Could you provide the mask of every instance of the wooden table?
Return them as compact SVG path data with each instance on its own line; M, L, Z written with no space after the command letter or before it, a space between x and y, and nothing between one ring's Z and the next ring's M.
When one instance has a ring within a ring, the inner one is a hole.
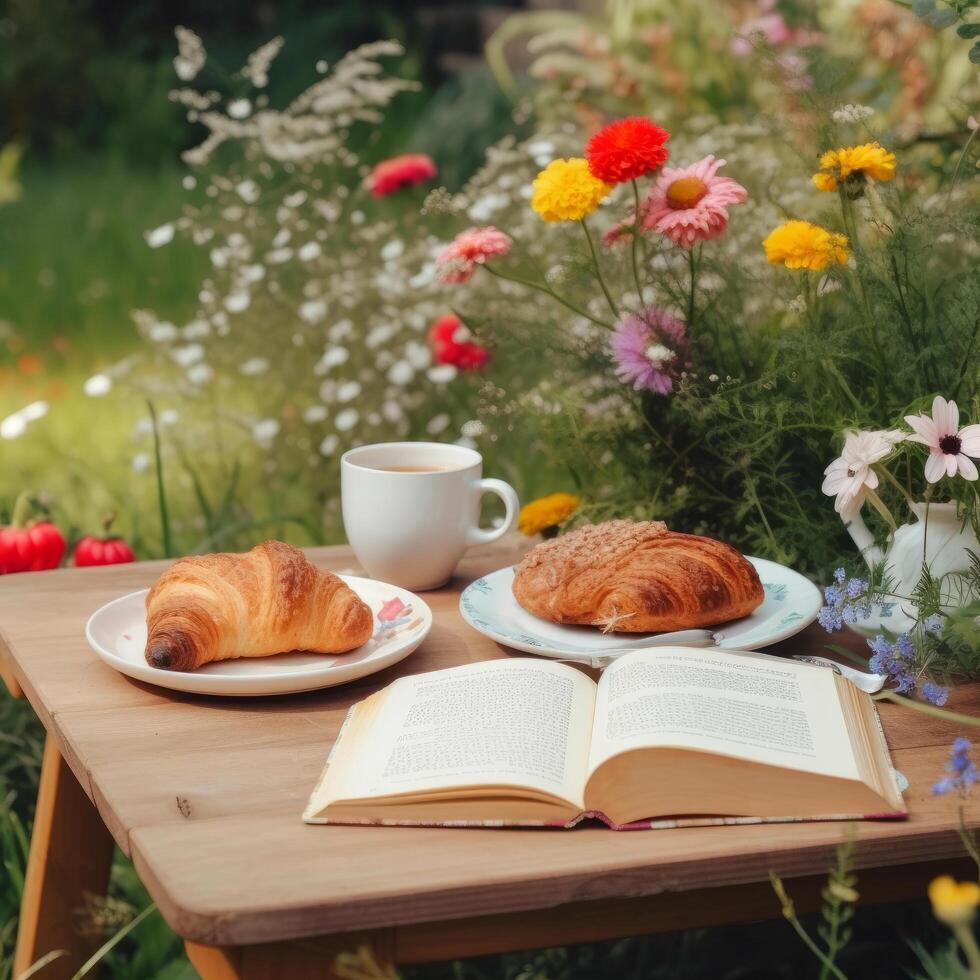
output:
M14 975L54 947L72 952L43 971L44 978L69 977L87 951L71 925L82 892L104 890L114 842L127 854L170 926L185 940L190 958L206 980L287 976L292 980L330 976L335 954L368 945L381 965L414 963L776 916L779 909L767 880L770 869L785 877L801 911L816 907L826 868L846 828L833 822L618 833L595 826L566 831L304 826L299 815L350 704L407 672L421 672L510 654L466 626L457 610L458 593L467 580L515 559L513 540L470 552L451 587L428 594L436 625L419 651L400 665L350 686L282 698L226 699L181 695L133 682L105 666L86 646L82 628L92 610L120 594L149 585L165 562L17 575L0 579L0 655L9 685L27 695L48 733ZM861 900L872 902L922 896L927 879L939 871L965 872L953 801L929 795L957 728L923 714L887 704L880 709L896 765L910 780L908 822L859 823L856 828ZM318 564L338 571L356 565L347 548L313 549ZM813 627L779 649L815 652L827 638ZM980 706L980 686L958 690L950 706L974 714Z

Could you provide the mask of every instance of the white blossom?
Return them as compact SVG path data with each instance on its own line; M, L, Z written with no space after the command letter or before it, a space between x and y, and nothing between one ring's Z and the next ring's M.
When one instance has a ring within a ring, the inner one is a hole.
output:
M413 379L415 375L415 370L409 362L404 360L399 360L387 371L387 378L393 384L400 386L408 385Z
M325 421L328 416L328 410L326 406L318 404L307 407L303 414L303 420L309 424L315 424Z
M387 262L397 260L404 252L405 246L402 240L396 239L386 243L382 248L380 253L381 259Z
M44 401L35 401L0 421L0 438L11 440L22 436L30 423L43 417L47 414L49 407L48 403Z
M246 118L250 115L252 108L252 104L250 100L246 98L238 98L229 103L227 107L227 113L233 119L241 120Z
M426 431L432 435L437 435L441 433L447 428L451 421L450 416L445 413L441 413L430 420L426 427Z
M866 105L850 104L843 104L835 109L831 114L833 121L840 123L856 123L864 120L873 115L875 110L871 107Z
M266 444L274 440L280 430L280 424L277 420L270 418L266 418L258 421L252 426L252 434L254 439L261 444Z
M309 323L316 323L321 321L326 317L327 311L327 304L321 299L305 301L299 308L299 314L301 318Z
M247 309L251 302L251 296L247 290L239 290L228 295L224 301L224 305L227 310L232 313L240 313Z
M204 356L204 348L199 344L194 343L175 348L171 351L171 355L176 362L182 367L187 368L201 360Z
M352 400L358 396L361 392L361 384L355 380L352 380L341 383L337 390L337 400L341 402L347 402Z
M335 426L338 431L348 431L356 425L360 417L359 412L353 408L347 408L338 413L335 419Z
M265 373L269 368L270 364L267 358L261 357L254 357L247 360L240 365L239 369L242 374L248 376L257 376Z
M183 81L192 81L203 67L206 61L206 54L200 37L191 30L182 26L176 26L175 35L178 42L178 55L174 58L173 63L176 74Z
M112 387L112 378L103 373L92 376L85 381L83 386L83 390L86 395L90 397L100 397L109 393Z
M166 245L172 241L174 237L175 229L173 223L166 223L144 234L145 241L150 248L158 248Z
M436 384L444 384L453 380L458 375L458 370L453 364L442 364L431 367L427 372L427 376L430 381Z
M187 380L193 384L197 385L201 385L205 384L212 379L214 371L208 364L200 363L192 366L186 373Z

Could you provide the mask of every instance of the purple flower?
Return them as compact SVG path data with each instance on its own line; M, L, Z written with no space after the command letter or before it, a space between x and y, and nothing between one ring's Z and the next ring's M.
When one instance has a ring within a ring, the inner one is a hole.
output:
M953 743L945 769L948 775L943 777L933 785L932 792L936 795L943 795L954 790L960 790L965 796L969 789L980 777L971 756L972 743L964 737L958 737Z
M868 596L869 585L867 581L859 578L848 579L843 568L839 568L834 573L834 583L824 588L825 604L818 613L818 622L828 632L834 632L843 628L844 624L853 625L859 621L869 619L876 610L884 612L887 606L879 596Z
M921 694L926 700L935 705L940 707L944 705L948 699L949 691L947 687L929 681L922 685Z
M932 614L925 619L922 624L925 631L939 637L943 631L944 619L941 614Z
M915 649L909 634L902 634L893 644L884 635L878 635L867 642L873 654L869 661L869 668L875 673L887 675L895 684L897 693L910 693L915 689L916 677L913 667Z
M649 306L638 314L628 314L618 320L610 340L611 353L616 366L614 371L619 380L637 390L645 390L665 395L672 393L676 377L689 366L688 354L689 350L684 323L670 315Z

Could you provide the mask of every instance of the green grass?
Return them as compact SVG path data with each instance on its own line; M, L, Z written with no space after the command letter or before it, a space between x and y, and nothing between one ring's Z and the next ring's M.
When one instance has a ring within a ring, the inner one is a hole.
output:
M129 311L150 304L175 319L192 313L206 257L186 241L174 241L163 253L146 247L143 232L179 215L184 196L177 167L151 171L129 171L116 162L94 160L67 168L35 166L29 155L22 161L22 199L0 210L0 314L8 336L0 342L0 368L15 368L18 357L25 353L39 357L45 366L36 383L60 376L59 372L93 370L131 349L136 339Z
M28 156L23 167L22 199L0 210L0 419L38 399L50 403L49 415L33 424L21 439L0 442L0 515L9 510L15 496L25 488L48 498L64 527L75 532L96 530L103 514L120 511L119 531L136 537L146 555L160 548L156 533L141 530L140 516L156 512L152 473L137 478L132 474L129 432L146 407L136 399L90 399L81 392L85 378L132 352L140 342L129 315L134 308L153 306L179 322L192 314L206 256L187 242L177 240L162 251L148 248L142 233L180 214L183 194L177 167L153 171L126 171L118 163L93 161L67 169L33 167Z

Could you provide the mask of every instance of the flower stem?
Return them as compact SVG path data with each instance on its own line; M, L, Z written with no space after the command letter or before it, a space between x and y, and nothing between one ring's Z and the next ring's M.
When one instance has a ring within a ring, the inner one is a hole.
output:
M890 511L874 490L869 487L865 486L865 496L872 505L887 523L892 534L897 530L897 525Z
M640 196L637 182L634 178L631 182L634 196L634 223L631 247L631 257L633 274L637 290L639 303L641 307L644 303L642 286L639 273L637 252L640 235L640 219L641 213Z
M978 852L976 841L973 835L969 830L966 824L966 812L964 804L961 803L959 807L959 833L965 848L980 871L980 852Z
M689 332L692 330L694 318L696 282L696 263L694 249L687 249L690 274L690 279L687 306L686 325Z
M887 479L901 494L907 503L911 504L915 502L910 494L906 489L884 465L877 465L872 468Z
M973 716L941 708L906 697L892 690L885 690L871 696L873 700L886 700L902 706L907 707L946 721L969 725L975 727L980 727L980 717Z
M980 979L980 950L969 924L959 924L951 927L954 935L965 955L969 965L970 975Z
M867 319L871 342L877 357L877 367L876 378L880 404L886 404L886 395L882 373L887 369L887 356L881 343L877 319L872 309L865 285L861 257L861 245L859 240L856 220L854 215L853 204L841 189L840 198L844 224L849 237L849 242L857 264L855 271L858 289Z
M798 920L792 900L790 899L780 878L770 870L770 882L780 902L782 915L791 926L805 945L821 964L824 975L829 975L839 980L847 980L846 976L817 944Z
M550 296L558 302L576 314L585 318L598 325L609 329L613 329L612 325L591 315L557 293L546 284L501 272L492 268L489 264L484 263L479 266L489 273L501 279L517 283L542 292Z
M579 220L585 234L589 247L599 283L611 310L615 318L619 318L619 312L614 302L604 279L599 261L598 255L592 235L584 218Z
M154 404L148 399L146 403L151 419L158 499L164 557L174 557L174 550L169 519L169 512L164 481L162 455L157 417Z

